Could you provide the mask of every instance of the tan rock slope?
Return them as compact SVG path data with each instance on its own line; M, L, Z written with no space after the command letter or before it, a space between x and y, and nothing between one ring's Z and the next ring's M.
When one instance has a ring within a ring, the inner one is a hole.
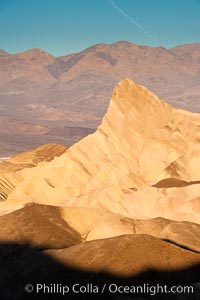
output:
M101 208L125 215L132 218L144 218L161 217L178 220L200 223L200 161L199 157L200 149L199 129L200 125L200 116L183 110L174 109L145 88L126 78L118 84L113 93L108 110L101 124L95 133L75 144L64 154L50 162L32 169L25 169L15 174L10 181L15 188L9 195L7 201L0 206L2 213L6 210L11 211L24 205L23 203L33 202L49 204L91 207Z
M82 242L113 237L126 234L147 234L165 240L167 240L184 248L192 250L200 253L200 225L188 222L182 222L172 221L160 218L146 220L130 219L118 214L100 209L77 207L59 207L35 204L30 204L22 208L11 213L0 216L0 243L5 242L24 244L25 243L44 249L51 248L64 248Z
M5 161L0 163L0 173L16 172L25 168L30 168L36 166L38 163L43 162L48 162L52 160L55 157L59 156L65 152L66 152L67 148L65 146L56 144L46 144L30 150L19 154Z
M66 223L61 216L60 210L56 207L33 204L26 206L22 209L6 215L0 217L0 243L5 242L10 243L14 243L23 244L27 243L33 246L44 249L53 248L57 249L60 248L65 248L75 244L81 243L81 236Z
M2 162L0 162L0 200L4 200L8 197L7 196L15 187L12 183L12 173L21 170L25 168L31 168L35 166L39 163L51 161L53 158L59 156L65 152L66 152L67 148L65 146L56 144L47 144L42 146L41 146L22 153L16 156L6 160Z
M83 240L87 241L100 239L113 237L125 234L146 234L165 240L167 240L173 243L200 253L200 225L198 224L187 222L173 221L161 218L157 218L145 220L133 219L127 218L122 215L100 209L81 207L61 207L61 215L64 220L81 235Z

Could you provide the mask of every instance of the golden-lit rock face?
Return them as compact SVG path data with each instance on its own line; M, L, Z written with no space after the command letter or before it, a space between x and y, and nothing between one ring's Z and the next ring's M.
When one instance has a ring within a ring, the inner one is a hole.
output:
M125 234L147 234L173 243L195 251L200 252L200 225L198 224L188 222L174 221L161 218L157 218L144 220L127 218L119 214L114 213L110 211L105 211L101 209L78 207L60 207L62 218L81 235L83 240L87 241L100 239L113 237Z
M0 163L0 173L10 173L19 171L25 168L30 168L35 167L38 163L51 161L54 158L64 153L67 149L65 146L56 144L46 144L30 150L19 154L15 156Z
M56 144L46 144L30 150L19 154L13 157L2 162L0 162L0 201L5 200L6 200L8 195L11 191L15 189L15 185L13 185L12 181L13 173L14 173L21 170L26 168L30 168L34 167L40 163L51 161L53 158L59 156L65 152L66 152L67 148L65 146Z
M31 169L24 169L11 175L4 175L14 187L8 194L8 199L0 204L0 213L4 214L22 207L29 202L62 206L75 206L99 208L121 214L129 218L146 219L160 217L176 220L200 223L200 115L174 108L164 102L145 88L128 79L124 79L114 89L108 110L96 132L90 135L68 149L64 154L50 162L41 164Z
M184 273L185 278L180 278L181 274L176 271L180 271L193 266L199 266L200 260L200 255L180 248L176 246L158 239L154 237L146 235L125 235L123 236L84 243L66 249L56 250L47 250L46 253L52 255L57 260L65 265L78 269L90 271L98 274L98 272L106 272L107 274L124 277L140 275L143 273L154 270L153 274L150 274L147 282L152 281L158 282L162 280L157 271L160 271L162 276L163 276L162 272L168 272L168 277L165 273L165 280L171 281L175 280L180 281L192 280L189 276L198 278L199 274L199 268L196 267L196 272ZM170 277L169 271L174 278ZM176 274L173 274L173 270L177 272Z

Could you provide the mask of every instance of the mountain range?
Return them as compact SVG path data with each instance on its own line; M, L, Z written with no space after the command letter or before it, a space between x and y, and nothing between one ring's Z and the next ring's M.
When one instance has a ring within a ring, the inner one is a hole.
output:
M56 142L69 146L87 134L94 131L99 124L108 107L109 100L113 87L122 78L127 77L145 86L169 103L176 107L183 108L195 112L200 112L200 104L199 100L200 94L200 44L196 43L183 45L170 49L159 47L142 46L122 41L111 44L98 44L80 52L59 57L55 57L40 49L33 49L12 55L0 50L0 131L1 145L0 156L9 156L42 144Z

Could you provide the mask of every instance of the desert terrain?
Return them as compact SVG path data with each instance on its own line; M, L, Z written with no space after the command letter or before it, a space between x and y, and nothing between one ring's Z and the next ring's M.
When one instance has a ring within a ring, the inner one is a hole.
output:
M157 284L193 285L195 292L191 294L173 294L155 295L155 299L198 299L200 272L200 171L200 114L174 107L145 87L128 78L119 81L114 88L108 107L101 122L94 132L87 132L87 136L68 148L57 144L48 144L22 153L0 163L0 216L1 286L2 299L37 299L34 293L26 293L24 287L28 282L34 286L38 282L49 284L56 281L71 286L77 282L83 285L89 283L100 286L114 282L120 285ZM111 294L106 291L104 295L90 293L81 295L81 299L153 299L150 295ZM175 55L184 55L185 49L179 47L170 51ZM50 64L55 59L50 56L44 58L41 53L44 64ZM59 62L53 73L59 75ZM48 299L56 299L56 295L48 295ZM190 75L196 72L191 66ZM7 285L8 279L11 284L9 290ZM193 52L194 45L187 50ZM79 56L79 63L84 58ZM110 58L109 63L116 63ZM118 44L112 48L123 46Z

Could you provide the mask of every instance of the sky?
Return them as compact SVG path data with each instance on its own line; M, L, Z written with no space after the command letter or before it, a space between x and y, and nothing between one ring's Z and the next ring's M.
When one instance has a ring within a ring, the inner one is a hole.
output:
M182 44L194 42L200 42L200 0L90 0L0 0L0 48L10 53L15 53L27 50L33 48L40 48L48 52L57 56L80 51L95 44L102 43L111 43L123 40L143 45L158 46L169 48Z

